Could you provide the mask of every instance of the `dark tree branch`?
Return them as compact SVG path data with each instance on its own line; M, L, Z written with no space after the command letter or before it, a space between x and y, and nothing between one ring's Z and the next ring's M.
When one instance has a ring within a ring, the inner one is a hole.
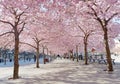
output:
M118 13L114 13L106 22L108 23L114 16L118 15Z
M20 25L24 23L26 23L24 22L28 19L27 18L26 16L25 19L23 21L19 21L18 25Z
M86 37L86 41L90 35L91 34L88 34L84 37Z
M74 37L85 37L80 35L74 35L76 36L71 36Z
M94 19L98 21L101 25L103 30L104 30L104 25L102 21L98 16L97 13L94 8L92 8L89 4L88 6L94 13L92 14L96 17Z
M46 39L43 38L38 41L39 42L40 42Z
M95 33L95 30L92 30L88 31L88 35L89 33L91 35L94 31Z
M34 43L39 43L44 40L46 40L44 38L40 39L39 39L36 37L35 37L32 39L36 42Z
M19 18L25 13L24 11L22 12L16 16Z
M17 20L17 24L19 24L21 17L24 13L24 10L23 12L17 15L15 15Z
M89 4L88 6L94 13L91 14L93 15L97 18L93 18L95 19L103 26L102 20L98 17L97 13L94 8L92 8Z
M105 11L106 12L112 7L110 6L109 5Z
M3 36L7 34L14 33L13 31L10 31L0 34L0 36Z
M19 10L14 10L13 6L12 8L11 6L11 11L10 12L14 15L16 16L17 15L17 11Z
M19 30L19 34L24 30L25 26L26 23L24 22L22 27L20 31Z
M35 41L36 44L38 42L37 37L33 37L35 38L31 38Z
M14 26L14 25L8 21L0 20L0 22L8 24L12 26L13 28Z
M21 44L25 44L34 48L36 49L38 48L33 45L25 42L20 42ZM37 38L33 38L33 41L34 39L35 43L38 43L42 41L43 40L45 39L38 40Z
M93 9L95 8L93 8L89 5L87 6L93 11L95 16L98 18L99 18L96 11Z
M85 35L85 31L81 28L82 27L78 25L78 27Z
M28 43L24 42L20 42L21 44L25 44L30 46L36 49L38 49L36 47Z
M18 25L24 24L24 21L21 21Z

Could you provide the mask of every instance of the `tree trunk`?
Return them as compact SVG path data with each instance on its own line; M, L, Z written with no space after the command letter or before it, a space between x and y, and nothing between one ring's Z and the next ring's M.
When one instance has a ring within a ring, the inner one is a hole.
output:
M23 54L24 56L24 63L26 59L25 58L25 54Z
M46 57L44 51L44 46L43 48L43 61L45 65L46 63L45 59Z
M85 61L85 65L88 65L88 60L87 47L87 43L88 42L84 41L84 49Z
M36 68L39 68L39 46L38 46L36 54Z
M19 61L18 57L19 51L19 36L17 35L15 35L15 44L14 57L14 66L13 79L18 79L19 77L18 72L19 74Z
M71 59L73 59L73 62L75 58L74 57L73 50L71 50L71 54L69 55L71 55Z
M77 57L77 63L78 61L78 45L76 45L76 57L77 55L76 59Z
M108 71L113 71L113 67L111 59L111 55L109 46L108 39L107 28L105 28L104 35L104 39L106 52L106 56L108 65Z

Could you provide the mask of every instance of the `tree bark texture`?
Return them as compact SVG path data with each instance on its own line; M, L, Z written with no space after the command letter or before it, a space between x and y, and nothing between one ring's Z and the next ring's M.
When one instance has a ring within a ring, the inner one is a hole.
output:
M18 79L19 78L19 74L18 76L19 72L19 61L18 57L19 53L19 36L17 35L15 35L15 44L14 57L14 66L13 79Z
M108 40L107 28L105 28L104 31L104 39L106 52L106 55L108 67L108 71L113 71L113 67L112 63L110 50Z

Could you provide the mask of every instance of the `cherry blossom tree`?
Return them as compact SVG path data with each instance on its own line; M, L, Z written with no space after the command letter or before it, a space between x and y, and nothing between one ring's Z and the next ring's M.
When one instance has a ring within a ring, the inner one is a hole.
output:
M48 33L49 30L46 28L44 27L47 27L43 25L46 24L47 24L48 21L47 20L43 21L45 20L41 20L46 18L41 17L42 15L39 17L37 15L35 16L32 18L31 17L32 21L31 23L30 21L28 26L27 24L28 29L26 29L23 33L23 34L25 38L26 39L22 38L21 37L21 42L20 42L22 45L25 44L29 46L35 50L36 54L36 68L39 68L39 62L40 48L43 48L43 53L44 55L44 50L43 43L45 43L45 41L48 37L49 36Z
M14 40L15 44L14 49L15 50L14 53L14 68L13 75L13 79L15 79L19 78L19 74L18 76L19 70L19 64L18 60L19 48L19 39L20 35L24 29L27 22L28 17L28 13L31 12L32 9L36 7L34 6L38 4L36 3L38 2L34 1L35 2L34 4L32 0L31 1L25 0L15 0L17 1L11 0L12 1L6 0L2 0L1 2L0 0L1 14L0 22L5 24L6 25L8 26L6 27L8 30L9 31L5 31L2 33L0 35L1 36L8 34L13 34L14 36Z
M30 35L27 35L27 39L23 41L19 42L22 44L25 44L29 46L30 46L35 49L36 53L35 57L36 55L36 68L39 68L39 58L40 52L40 48L41 44L40 46L41 41L45 40L44 39L39 37L38 34L40 33L36 33L33 35L32 33L29 39L28 36ZM30 40L31 38L31 42ZM29 40L29 41L28 42L28 40ZM33 41L32 42L32 40L33 40Z
M119 18L119 11L120 13L119 7L120 1L114 0L15 0L17 1L11 0L12 1L6 0L1 0L0 3L0 22L2 26L1 27L0 35L2 39L8 39L13 43L14 41L14 53L14 66L13 79L15 79L19 78L19 67L18 56L20 47L23 48L23 44L27 44L27 45L31 46L30 49L35 49L36 53L37 62L36 63L36 67L39 68L39 58L40 48L42 45L43 49L43 54L45 46L53 53L57 54L61 54L65 53L69 51L72 51L72 56L70 57L73 57L73 53L76 48L77 58L78 56L78 44L81 44L81 47L84 47L85 63L86 64L88 64L87 57L87 53L89 48L95 47L99 47L99 49L103 49L103 45L105 48L106 52L106 56L108 64L108 71L113 71L113 68L111 60L110 50L114 43L113 39L120 33L118 25L120 24L115 21ZM99 42L95 41L97 36ZM13 37L13 39L12 40L8 38L7 37L7 36L11 38ZM78 35L77 36L79 37L72 37L74 36ZM3 42L5 41L1 41L1 45ZM20 45L20 40L22 44ZM49 42L47 43L45 45L45 42ZM78 57L77 60L78 62ZM10 43L11 46L11 42Z
M100 25L99 27L102 29L103 33L105 46L106 52L106 56L108 64L108 71L113 71L113 68L111 60L110 48L109 47L110 43L107 41L110 39L110 35L114 36L113 37L113 38L117 36L120 32L119 31L119 27L113 27L113 23L115 26L113 19L115 19L119 13L119 6L118 8L119 0L117 3L117 0L113 0L113 1L111 0L106 0L106 1L104 0L97 0L95 1L89 1L87 2L88 12L87 12L90 16L91 14L91 17L97 21ZM105 2L107 1L108 1L109 2ZM112 2L114 3L111 3ZM110 32L111 31L113 32ZM117 33L114 33L115 32Z
M84 45L84 49L85 61L86 66L88 63L88 52L87 48L88 42L88 38L96 31L93 29L87 29L87 30L82 28L79 26L78 26L81 31L82 31L83 35L79 37L82 37L83 39Z

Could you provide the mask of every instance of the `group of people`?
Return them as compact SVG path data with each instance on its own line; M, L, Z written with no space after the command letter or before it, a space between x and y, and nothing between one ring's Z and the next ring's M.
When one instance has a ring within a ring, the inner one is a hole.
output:
M79 56L78 54L78 59L81 60L83 60L84 59L82 54L80 54ZM68 59L69 59L69 56L65 56L67 55L63 56L64 60L65 58ZM61 57L58 53L57 58L58 58L62 59L62 55ZM75 55L74 58L76 58Z
M58 53L57 58L63 59L62 58Z

